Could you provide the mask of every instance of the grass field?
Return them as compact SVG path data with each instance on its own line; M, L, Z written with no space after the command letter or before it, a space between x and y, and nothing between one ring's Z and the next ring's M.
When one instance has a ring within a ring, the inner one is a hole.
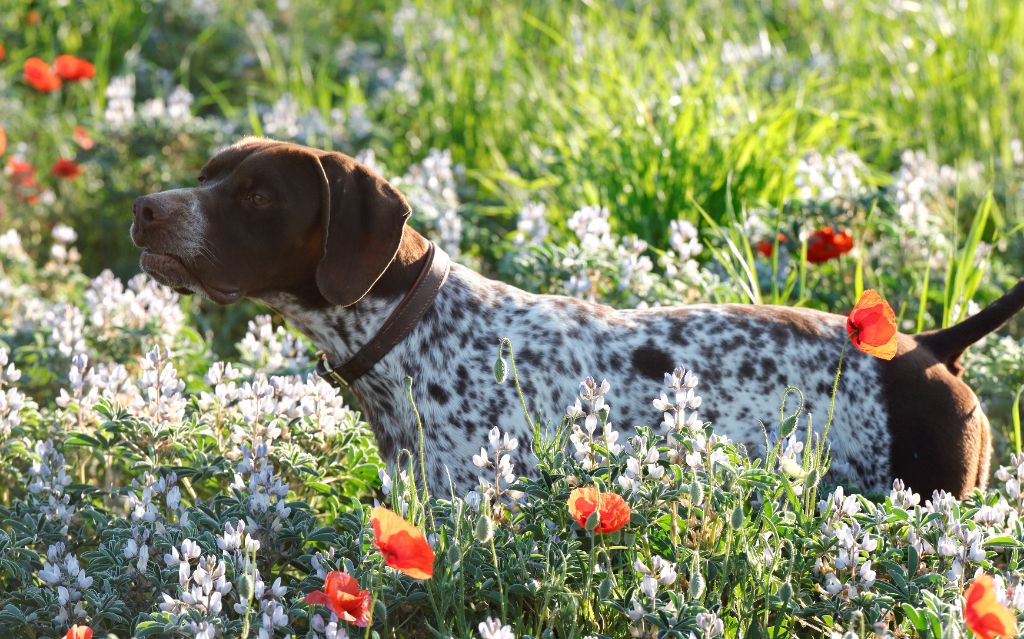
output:
M659 423L622 425L621 447L597 445L597 466L566 447L572 422L543 424L534 441L519 441L517 454L537 454L542 476L483 486L476 496L425 497L413 474L388 473L354 401L308 376L315 347L252 303L226 307L178 296L138 273L138 252L128 237L131 202L140 194L191 184L206 157L244 134L262 135L348 152L392 180L413 204L413 224L468 266L529 290L574 295L622 307L699 302L776 303L848 312L865 288L879 289L908 333L953 324L1011 287L1024 272L1024 5L1013 0L434 1L0 0L0 631L0 637L63 638L73 623L91 627L97 637L611 637L969 637L964 591L980 574L993 574L992 597L1014 615L1024 610L1020 411L1024 384L1024 323L1019 320L971 349L964 364L993 424L995 458L990 488L961 501L945 494L856 495L822 483L828 460L804 416L766 425L770 454L763 460L711 435L714 425L667 433ZM422 532L436 558L432 579L418 579L386 566L369 520L377 502L392 508ZM571 490L594 485L621 496L632 513L623 528L604 533L569 508ZM334 570L359 581L345 609L306 594L337 584ZM500 459L508 441L479 442Z

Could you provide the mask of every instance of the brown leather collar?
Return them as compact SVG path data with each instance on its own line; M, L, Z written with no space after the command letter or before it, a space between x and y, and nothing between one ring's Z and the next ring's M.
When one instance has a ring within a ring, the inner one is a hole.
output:
M428 260L411 288L385 321L375 336L348 361L337 368L332 367L323 351L319 352L316 370L319 375L334 386L347 386L367 372L396 345L405 338L431 305L447 278L451 264L450 257L432 242L428 246Z

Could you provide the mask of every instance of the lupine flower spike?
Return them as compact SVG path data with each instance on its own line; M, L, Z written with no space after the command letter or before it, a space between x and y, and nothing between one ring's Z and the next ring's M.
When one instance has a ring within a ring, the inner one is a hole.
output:
M869 289L864 291L847 320L847 332L854 345L859 349L881 359L890 360L895 356L897 348L896 325L895 315L892 309L875 290Z

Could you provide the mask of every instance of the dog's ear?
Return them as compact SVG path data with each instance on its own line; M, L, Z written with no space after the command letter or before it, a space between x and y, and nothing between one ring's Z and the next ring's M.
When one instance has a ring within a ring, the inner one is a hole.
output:
M316 271L316 283L321 294L333 305L350 306L363 298L382 275L397 253L411 209L405 199L391 184L367 167L340 153L323 153L317 157L322 171L321 213L324 233L321 258Z

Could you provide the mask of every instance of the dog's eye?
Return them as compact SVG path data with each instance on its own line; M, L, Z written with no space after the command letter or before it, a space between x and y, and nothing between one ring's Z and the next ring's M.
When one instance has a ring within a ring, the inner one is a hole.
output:
M206 182L207 181L207 177L205 174L201 173L197 178L199 183L201 184Z
M268 198L258 193L252 193L247 197L254 205L259 206L263 206L271 203Z

